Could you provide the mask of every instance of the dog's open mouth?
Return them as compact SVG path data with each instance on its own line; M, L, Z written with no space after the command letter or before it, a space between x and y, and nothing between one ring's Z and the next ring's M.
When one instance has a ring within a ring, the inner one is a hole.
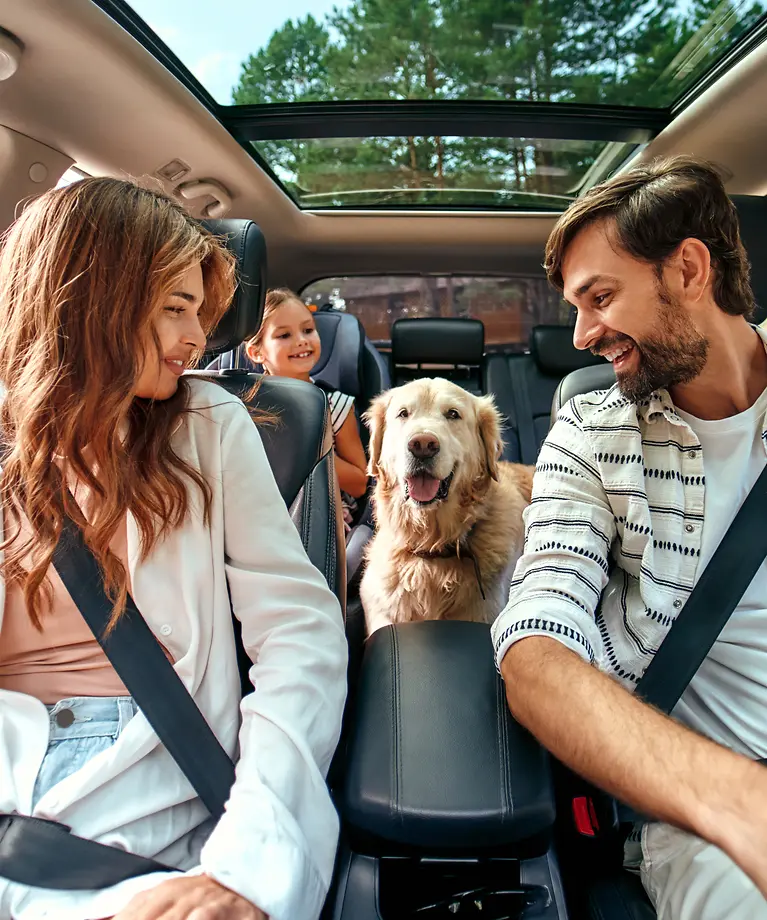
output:
M447 498L453 477L453 473L441 480L427 473L422 472L405 479L405 487L406 497L421 505L427 505Z

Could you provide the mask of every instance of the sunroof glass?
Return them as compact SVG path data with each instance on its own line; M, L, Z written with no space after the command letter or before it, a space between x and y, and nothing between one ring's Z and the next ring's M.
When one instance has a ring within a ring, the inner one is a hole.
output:
M263 157L299 205L310 208L379 206L466 207L496 207L561 211L577 193L589 171L608 148L612 156L624 160L635 147L628 144L554 139L421 136L263 141L253 143L254 148Z
M343 100L470 99L609 104L668 107L762 18L765 4L751 0L656 0L634 3L623 0L592 0L587 4L564 0L532 0L523 4L499 0L289 0L276 4L237 0L213 7L184 0L133 0L132 7L175 53L220 104L237 104Z

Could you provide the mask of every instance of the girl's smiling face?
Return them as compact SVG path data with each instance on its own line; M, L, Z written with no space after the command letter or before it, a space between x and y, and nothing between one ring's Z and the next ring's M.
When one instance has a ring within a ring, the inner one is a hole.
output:
M247 345L248 356L254 361L263 365L268 374L308 380L310 372L319 359L321 351L320 342L312 313L299 299L290 298L275 308L264 322L258 336Z

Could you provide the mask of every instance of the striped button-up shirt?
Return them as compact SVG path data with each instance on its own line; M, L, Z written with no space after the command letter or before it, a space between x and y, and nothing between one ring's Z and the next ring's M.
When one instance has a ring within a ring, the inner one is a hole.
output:
M687 599L699 575L705 496L704 460L699 439L677 412L667 391L661 389L636 405L614 388L578 396L563 407L541 451L534 481L532 501L525 513L526 536L524 552L516 568L508 602L491 630L498 665L513 642L531 635L552 636L633 690ZM762 444L767 440L767 419L762 420ZM767 332L757 329L767 346Z

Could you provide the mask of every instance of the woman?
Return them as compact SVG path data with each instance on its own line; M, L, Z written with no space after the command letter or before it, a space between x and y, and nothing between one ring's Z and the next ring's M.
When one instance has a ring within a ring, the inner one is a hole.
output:
M180 872L144 875L99 892L34 890L0 879L0 920L60 920L226 918L234 920L311 920L318 916L329 884L337 837L337 819L323 780L338 738L345 693L346 646L340 609L319 572L310 564L275 484L256 428L243 403L211 383L182 376L233 297L234 269L227 251L171 199L126 181L93 178L44 195L28 207L6 236L0 259L0 377L6 389L0 423L7 449L2 474L5 597L0 620L0 812L48 818L70 826L74 834L154 859ZM215 826L190 785L135 705L63 587L50 561L66 508L101 565L118 620L128 591L226 751L240 759L226 812ZM230 612L240 620L255 690L241 700Z

